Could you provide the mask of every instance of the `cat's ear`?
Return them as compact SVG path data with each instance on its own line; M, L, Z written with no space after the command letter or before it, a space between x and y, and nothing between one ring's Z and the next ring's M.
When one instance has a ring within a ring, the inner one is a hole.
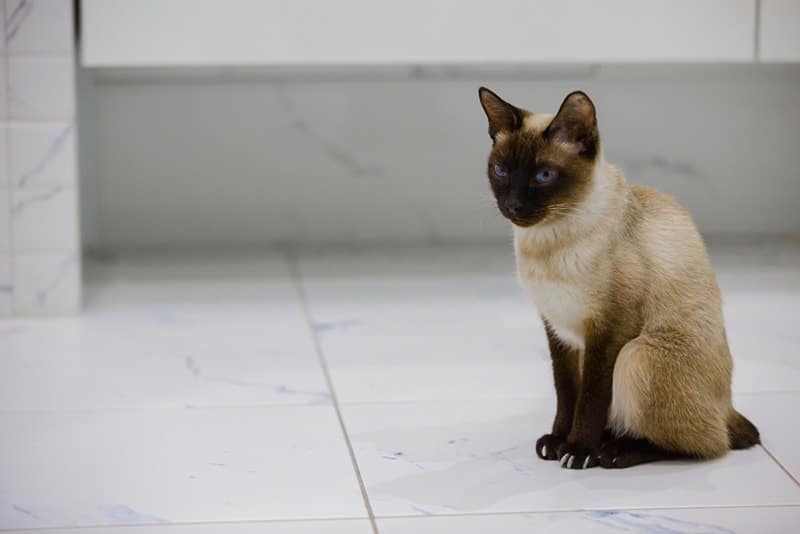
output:
M553 142L562 145L566 150L585 157L594 158L597 152L599 136L598 131L595 106L586 94L581 91L576 91L571 93L565 98L558 112L544 132L544 137Z
M485 87L479 88L479 95L480 101L489 123L489 134L492 139L495 140L497 133L501 131L511 132L521 127L524 114L522 110L506 102L493 92Z

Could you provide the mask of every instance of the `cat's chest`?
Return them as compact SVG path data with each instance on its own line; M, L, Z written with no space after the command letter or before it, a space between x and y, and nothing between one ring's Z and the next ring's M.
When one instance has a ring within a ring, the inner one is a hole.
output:
M554 265L550 262L533 261L524 258L518 258L517 266L519 282L526 294L531 298L541 314L547 321L556 334L562 341L579 350L583 350L585 343L584 323L589 314L589 288L585 285L585 281L576 276L570 276L570 272L559 271L557 275L553 271Z

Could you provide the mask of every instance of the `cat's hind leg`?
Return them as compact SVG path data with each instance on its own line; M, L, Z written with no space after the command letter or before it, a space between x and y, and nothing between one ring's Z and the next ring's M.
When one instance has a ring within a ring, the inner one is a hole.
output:
M642 441L623 441L614 445L630 457L624 461L617 455L617 466L664 459L667 455L700 458L711 458L723 455L730 447L727 422L732 408L730 400L730 362L723 356L697 353L701 349L678 332L658 332L639 336L625 345L619 354L614 368L612 398L609 414L609 425L617 436L626 436Z

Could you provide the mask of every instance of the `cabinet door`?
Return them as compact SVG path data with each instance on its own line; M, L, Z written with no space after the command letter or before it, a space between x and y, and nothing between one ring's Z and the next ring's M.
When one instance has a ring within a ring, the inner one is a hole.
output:
M762 0L760 4L759 51L759 60L766 62L795 62L800 61L800 0Z
M89 66L247 65L336 65L445 64L545 62L684 62L753 61L756 0L312 0L83 0L83 62Z

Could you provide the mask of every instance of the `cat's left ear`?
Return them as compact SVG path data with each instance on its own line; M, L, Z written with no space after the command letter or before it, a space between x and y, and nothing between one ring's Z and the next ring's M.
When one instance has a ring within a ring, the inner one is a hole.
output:
M581 91L576 91L567 95L558 112L545 131L543 136L552 142L558 143L567 150L576 154L592 159L596 156L599 142L599 138L595 106L586 94Z
M511 132L521 127L524 114L522 110L506 102L493 92L485 87L479 88L479 96L481 104L489 122L489 134L493 141L495 140L498 132L502 131Z

